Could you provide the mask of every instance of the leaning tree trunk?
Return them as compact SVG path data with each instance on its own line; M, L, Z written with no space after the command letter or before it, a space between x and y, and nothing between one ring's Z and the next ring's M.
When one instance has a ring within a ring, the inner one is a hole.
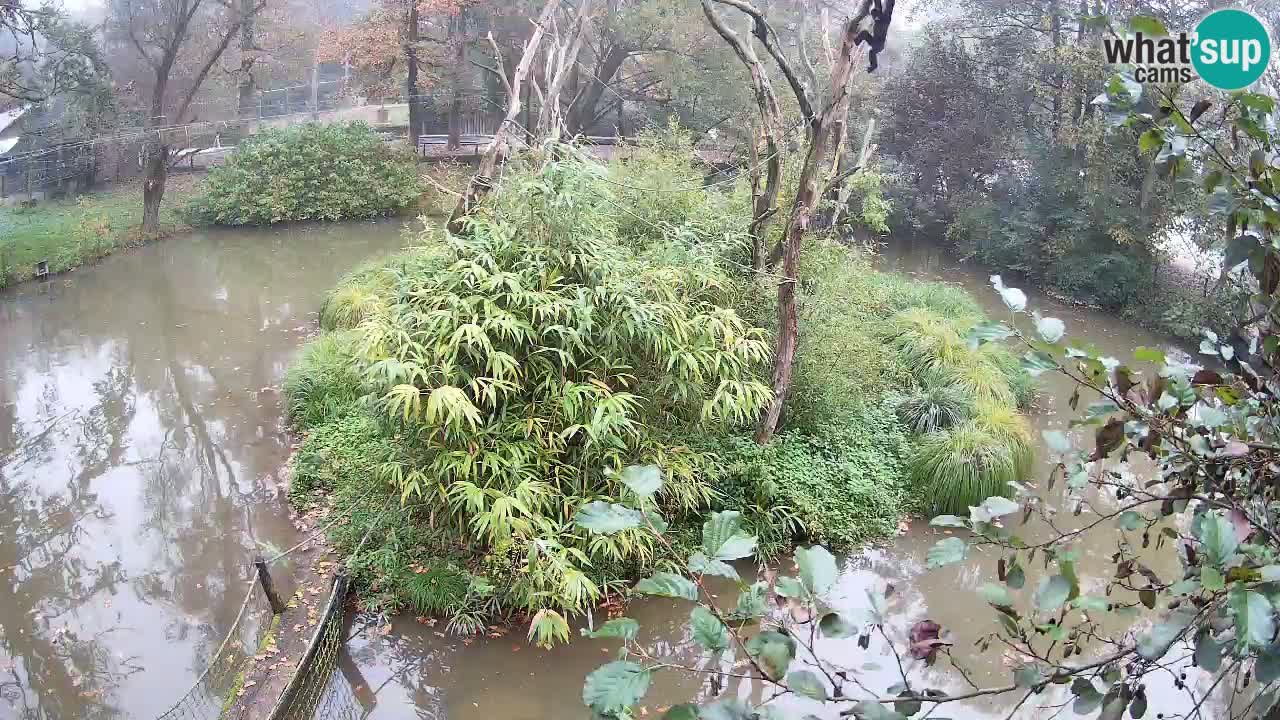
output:
M146 163L143 187L143 209L142 234L147 240L159 235L159 214L166 186L169 154L169 146L158 138L148 144L146 156Z
M528 75L542 39L553 15L559 6L559 0L550 0L544 7L535 28L525 46L520 60L509 79L504 71L501 78L508 97L507 111L476 171L452 212L447 227L449 232L459 234L465 231L465 218L479 203L492 187L493 178L499 161L518 129L518 118L522 107L521 96L524 80ZM495 59L502 56L490 31L488 38L494 50Z
M870 14L871 0L863 0L860 12L845 22L840 51L831 69L829 93L820 112L816 112L814 98L790 64L764 14L746 0L713 0L718 4L734 7L751 16L753 35L769 53L791 87L807 125L807 151L790 217L780 246L781 276L778 288L778 308L779 318L771 401L760 421L755 438L758 443L767 443L775 433L789 394L792 381L798 337L796 289L799 282L799 258L803 239L812 221L819 195L819 176L825 167L829 147L833 141L832 129L848 110L848 89L861 23ZM750 45L729 29L712 9L710 0L703 0L704 15L752 72L761 111L766 111L766 101L760 98L768 84L762 63L758 61ZM769 111L766 116L776 116L777 112Z
M704 14L713 27L733 50L750 72L760 121L760 135L764 142L765 175L762 183L753 183L752 218L748 231L752 247L752 267L759 272L765 268L769 223L776 213L782 175L782 155L783 115L767 72L750 42L728 27L712 7L711 0L701 0ZM758 177L761 161L754 157L752 171Z

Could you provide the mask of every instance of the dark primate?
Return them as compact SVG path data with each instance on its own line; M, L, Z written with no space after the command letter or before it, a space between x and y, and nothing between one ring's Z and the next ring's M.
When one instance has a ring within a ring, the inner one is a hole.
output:
M872 31L862 30L855 40L860 43L868 43L870 47L868 72L874 72L878 66L877 61L877 54L883 50L891 21L894 8L895 0L884 0L883 6L880 0L873 0L873 7L870 13L873 19Z

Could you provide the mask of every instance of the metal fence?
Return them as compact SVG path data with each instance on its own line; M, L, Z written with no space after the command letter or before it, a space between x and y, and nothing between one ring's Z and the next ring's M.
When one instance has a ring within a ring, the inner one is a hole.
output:
M247 582L246 594L231 628L209 662L207 668L187 692L167 710L158 716L156 720L219 720L235 700L235 692L255 648L261 624L257 621L258 609L254 598L262 598L255 580Z
M345 607L349 585L345 571L336 576L324 614L291 680L281 695L268 720L359 720L367 715L372 707L372 702L363 698L341 667L350 658L345 658Z

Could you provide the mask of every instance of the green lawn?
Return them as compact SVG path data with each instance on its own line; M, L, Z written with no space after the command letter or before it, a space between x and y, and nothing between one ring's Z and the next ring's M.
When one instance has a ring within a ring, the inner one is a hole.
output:
M82 195L75 199L40 202L35 208L0 207L0 288L34 277L37 263L47 260L50 273L63 272L92 262L120 249L141 243L142 190L140 182L121 185L105 191ZM188 176L170 177L161 213L162 237L183 228L176 211L193 192L195 178Z

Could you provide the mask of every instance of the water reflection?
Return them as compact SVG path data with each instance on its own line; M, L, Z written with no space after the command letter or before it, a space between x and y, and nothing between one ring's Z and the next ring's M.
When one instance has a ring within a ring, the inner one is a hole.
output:
M479 638L468 644L408 618L399 618L387 636L365 632L352 641L353 657L377 699L370 718L416 717L479 720L495 717L534 720L589 717L580 700L583 678L610 658L616 643L580 641L548 651L528 647L522 637ZM944 626L957 658L966 658L960 673L943 657L933 666L902 657L913 687L941 687L951 694L1010 683L1013 667L1024 661L999 642L983 643L983 639L999 631L998 620L979 594L982 583L993 580L994 557L925 572L926 552L942 535L918 519L902 537L844 559L840 581L830 600L837 609L854 610L868 607L867 592L894 587L886 607L888 636L900 649L906 646L911 626L927 618ZM987 273L958 264L932 245L888 247L880 262L884 268L963 285L997 318L1009 315L990 288ZM1182 351L1163 340L1111 316L1084 308L1066 307L1031 292L1033 305L1067 322L1068 329L1115 356L1126 356L1139 345L1163 348L1173 357ZM816 649L858 682L879 693L899 681L897 659L884 639L876 637L864 651L852 640L818 640ZM649 599L631 606L626 613L642 622L643 637L657 655L677 655L686 664L698 663L698 653L683 628L689 612L688 604ZM1018 718L1073 717L1064 688L1051 689L1016 708L1020 696L980 699L940 709L933 717ZM710 679L665 671L657 676L646 711L652 717L665 705L711 696L713 689ZM1072 389L1065 377L1045 376L1043 398L1032 415L1035 436L1047 428L1068 431L1073 412L1064 404ZM1081 556L1078 566L1088 591L1100 594L1116 539L1110 532L1086 536L1074 546ZM1149 717L1188 708L1187 695L1175 689L1173 672L1148 677ZM772 701L794 708L796 717L822 712L816 705L789 696ZM723 692L762 700L764 689L733 682ZM1126 619L1111 620L1104 630L1117 634L1143 630ZM1211 680L1192 667L1187 685L1202 691ZM1169 577L1177 568L1160 564L1153 550L1148 562L1156 572ZM1035 482L1048 477L1048 457L1042 448ZM1054 522L1065 529L1086 520L1063 513ZM1023 535L1044 538L1048 532L1033 520ZM1041 568L1028 568L1027 588L1034 588ZM1186 669L1184 661L1171 665L1174 672ZM1145 473L1150 469L1134 465L1132 472Z
M0 295L0 625L0 716L30 719L153 717L171 705L200 672L233 621L247 576L246 559L258 550L293 544L279 473L291 443L281 422L277 387L295 348L309 335L322 293L346 270L370 255L399 246L399 225L387 224L201 234L138 249L42 286L27 285Z

